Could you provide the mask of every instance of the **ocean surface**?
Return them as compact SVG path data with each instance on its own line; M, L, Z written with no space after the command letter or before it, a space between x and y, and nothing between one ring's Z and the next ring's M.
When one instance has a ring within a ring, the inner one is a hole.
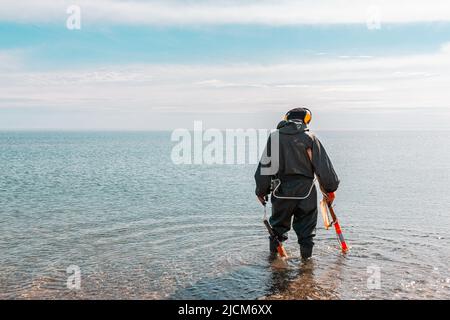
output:
M385 132L365 131L333 132L317 132L334 163L341 182L334 206L351 251L345 256L340 253L334 230L325 230L319 217L314 258L308 263L301 263L295 232L290 231L286 249L291 256L287 261L269 259L267 233L262 222L263 209L254 196L254 165L174 165L170 156L174 143L170 141L170 132L0 132L0 299L107 299L233 299L416 299L450 299L450 293L450 132ZM72 274L71 265L80 269L80 290L66 285Z

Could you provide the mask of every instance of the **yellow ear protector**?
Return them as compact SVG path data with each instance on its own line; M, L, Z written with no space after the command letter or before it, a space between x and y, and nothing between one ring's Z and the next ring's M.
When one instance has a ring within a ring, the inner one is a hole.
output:
M305 107L306 113L306 114L304 118L304 122L305 124L309 124L312 118L312 114L310 110L306 108Z
M306 113L303 119L303 121L305 124L309 124L311 122L312 118L312 112L307 108L302 108L304 109ZM289 111L284 117L283 120L288 121L288 117L290 113Z

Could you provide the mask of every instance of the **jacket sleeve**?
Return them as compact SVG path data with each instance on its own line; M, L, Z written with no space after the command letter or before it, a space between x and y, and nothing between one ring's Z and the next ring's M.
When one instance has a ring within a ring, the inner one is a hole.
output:
M319 139L314 135L312 135L312 162L314 171L318 178L321 188L327 193L336 191L339 185L339 179L333 167L332 163Z
M262 160L265 156L266 155L270 157L271 154L270 149L271 141L271 137L269 136L266 146L266 148L259 163L256 171L254 177L255 177L256 187L255 194L258 196L265 196L269 194L270 192L270 186L272 178L272 176L271 175L263 174L261 172L261 168L264 167L269 167L271 163L265 164L264 164Z

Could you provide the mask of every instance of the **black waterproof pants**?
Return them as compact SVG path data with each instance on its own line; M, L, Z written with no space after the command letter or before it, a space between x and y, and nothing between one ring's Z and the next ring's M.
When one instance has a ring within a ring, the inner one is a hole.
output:
M291 224L298 237L298 242L302 248L312 248L314 244L313 239L316 229L318 212L317 203L317 194L316 187L314 187L309 197L303 200L293 200L277 199L272 195L271 199L272 205L272 215L269 221L275 232L279 237L280 240L287 240L287 233L291 228Z

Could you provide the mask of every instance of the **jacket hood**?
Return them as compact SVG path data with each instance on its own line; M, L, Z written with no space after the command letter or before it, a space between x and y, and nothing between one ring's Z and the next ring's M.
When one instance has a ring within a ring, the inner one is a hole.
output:
M278 131L279 130L280 134L285 134L292 135L297 134L301 132L307 131L309 130L307 126L301 121L291 120L285 121L287 120L282 120L277 126Z

